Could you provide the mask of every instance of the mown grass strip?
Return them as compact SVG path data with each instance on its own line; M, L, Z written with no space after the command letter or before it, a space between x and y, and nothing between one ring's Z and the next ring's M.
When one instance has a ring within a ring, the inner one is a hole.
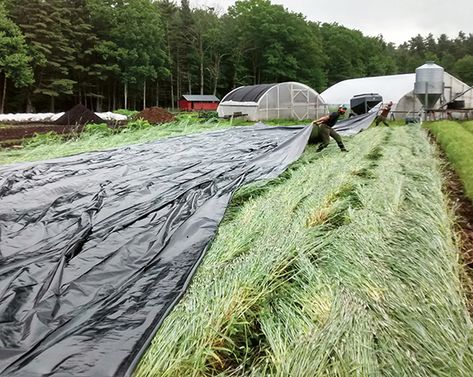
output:
M469 132L465 127L470 127L473 123L464 123L462 127L461 123L450 121L441 121L439 122L428 123L424 126L429 129L435 137L437 141L445 152L448 159L452 164L464 185L466 194L473 201L473 133Z
M370 130L347 142L351 153L342 156L333 145L327 152L315 157L312 147L306 153L307 163L292 171L289 178L248 200L221 228L187 294L164 322L136 372L135 376L205 376L228 375L265 376L382 376L468 376L473 367L472 326L466 307L459 278L458 254L453 241L452 224L441 189L442 179L434 151L420 127Z

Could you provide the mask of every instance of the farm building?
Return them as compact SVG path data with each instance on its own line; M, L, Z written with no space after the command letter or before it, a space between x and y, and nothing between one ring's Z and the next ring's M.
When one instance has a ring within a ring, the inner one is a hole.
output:
M277 84L266 84L240 87L235 89L226 95L222 100L218 108L219 117L228 118L234 116L241 116L251 121L256 121L274 119L294 119L298 120L313 119L321 115L325 112L326 107L319 94L314 90L308 86L301 83L293 82L286 82Z
M218 107L219 100L216 96L212 95L183 95L181 100L178 101L179 109L182 111L216 111Z
M343 103L349 103L354 96L366 93L377 93L381 95L384 102L392 101L394 104L392 114L395 119L403 119L414 115L420 112L423 107L421 102L414 93L414 87L416 80L416 73L406 74L372 77L359 78L342 81L334 85L320 94L327 105L333 106ZM473 109L473 90L466 92L469 88L467 84L463 82L446 72L443 72L443 93L432 109L438 109L442 106L450 108L460 107L466 109ZM466 93L457 98L457 96L465 92ZM450 101L452 103L447 106Z

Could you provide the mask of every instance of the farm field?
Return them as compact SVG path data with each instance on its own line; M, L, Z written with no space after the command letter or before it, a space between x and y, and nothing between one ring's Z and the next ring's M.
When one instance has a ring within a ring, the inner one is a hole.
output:
M247 188L238 194L187 294L164 322L136 371L135 376L204 376L227 375L270 376L469 376L473 367L473 329L461 281L464 277L452 229L453 219L442 190L442 178L437 153L420 126L370 129L347 142L350 153L341 155L333 145L325 154L316 155L310 146L302 159L276 182Z
M244 187L235 195L215 238L184 297L166 318L136 368L134 376L382 376L470 376L473 369L473 325L468 309L467 289L470 282L462 260L453 211L444 190L443 163L427 132L418 125L401 127L376 127L345 140L349 153L341 154L334 142L322 153L315 153L316 146L308 146L302 157L277 179ZM230 123L207 122L198 124L189 119L155 128L138 121L119 133L95 125L79 136L66 141L57 135L41 135L25 144L20 150L0 149L0 164L40 160L230 127ZM470 134L469 123L439 122L427 125L457 170L466 187L473 174L468 169L468 144L461 144Z
M338 4L281 0L195 1L143 0L0 0L0 377L473 377L473 22L473 0L462 0L454 17L446 17L444 8L428 2L395 4L396 11L386 12L351 1Z

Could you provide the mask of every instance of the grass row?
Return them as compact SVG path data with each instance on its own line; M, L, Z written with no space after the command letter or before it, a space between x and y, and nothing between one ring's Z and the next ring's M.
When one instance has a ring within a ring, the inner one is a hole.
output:
M441 122L428 123L425 125L432 133L446 154L448 159L452 164L455 170L458 174L464 185L466 194L473 201L473 131L473 122L467 122L462 124L452 121L439 121Z
M420 127L371 129L348 141L349 154L340 154L333 145L320 156L309 146L303 159L268 190L262 185L247 189L236 197L248 199L238 207L232 208L186 295L164 322L136 371L135 376L409 376L469 376L473 368L472 327L462 292L457 250L454 244L450 218L441 189L442 180L435 152Z

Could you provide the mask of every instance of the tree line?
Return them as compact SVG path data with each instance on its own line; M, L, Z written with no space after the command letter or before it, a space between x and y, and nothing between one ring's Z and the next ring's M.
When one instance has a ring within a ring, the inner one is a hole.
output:
M337 82L351 78L412 72L427 60L433 60L468 84L473 85L473 34L460 33L456 38L417 35L399 46L386 42L382 36L370 37L340 25L308 21L302 14L291 12L266 0L239 0L223 14L210 7L192 9L188 0L177 2L166 0L0 0L0 112L59 111L81 102L97 112L122 108L139 109L152 105L173 107L183 94L214 94L221 97L236 86L287 81L303 82L320 92Z

